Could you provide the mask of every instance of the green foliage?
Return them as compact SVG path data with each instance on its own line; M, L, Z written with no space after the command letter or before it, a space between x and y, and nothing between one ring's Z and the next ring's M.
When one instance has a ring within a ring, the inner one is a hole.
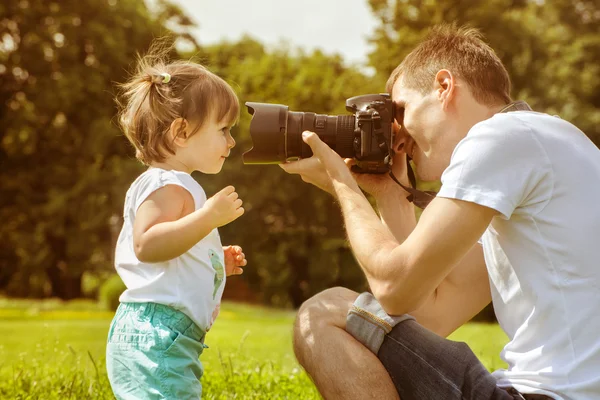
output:
M99 301L106 309L115 311L119 305L119 298L126 288L126 287L119 275L114 274L103 283L100 289L99 296Z
M110 318L108 313L83 311L75 313L68 302L62 308L54 304L51 311L6 319L0 302L0 332L4 333L0 351L0 399L113 399L105 371L105 347ZM200 358L206 370L202 379L204 399L290 399L307 400L320 398L310 379L299 366L294 358L291 341L291 330L294 313L264 308L225 303L217 320L207 337L208 347ZM467 342L489 370L505 367L499 357L499 352L507 341L506 337L497 325L479 324L468 324L453 334L452 339ZM45 309L47 305L30 302L17 305Z
M454 0L368 0L380 23L373 36L370 63L377 73L369 78L337 56L316 51L308 53L284 47L269 49L250 37L203 48L198 47L189 34L192 23L179 7L162 0L156 1L150 9L137 0L102 1L82 0L54 1L28 0L0 4L0 193L0 289L8 295L69 298L94 295L96 283L112 271L113 251L120 225L125 190L142 169L115 124L114 83L123 82L135 63L135 53L145 53L153 39L173 31L181 38L187 39L195 49L181 58L194 57L231 83L243 101L271 102L289 105L291 110L343 115L346 97L381 91L390 72L435 23L454 21L480 28L506 65L513 80L513 97L527 100L537 110L557 114L581 127L598 145L600 141L600 38L597 33L600 11L593 0L492 0L485 2ZM242 218L220 229L224 244L240 244L250 262L242 278L266 303L294 307L316 292L336 284L364 291L365 279L346 242L340 212L330 196L273 166L243 166L240 155L252 146L248 133L250 116L243 107L239 125L233 131L237 144L221 175L197 177L209 196L230 183L238 189L247 211Z
M129 147L113 121L115 114L114 83L124 81L137 52L148 47L155 36L169 32L163 27L171 20L175 27L188 21L177 18L177 8L171 8L163 1L156 2L156 10L152 13L138 0L102 1L83 0L53 1L30 0L5 2L0 5L0 35L3 41L0 47L0 159L0 221L0 282L9 294L21 296L55 296L68 299L81 296L81 279L84 271L99 271L109 269L125 191L133 176L140 171L140 165L132 160Z
M191 23L178 8L161 1L151 12L139 2L131 0L103 3L85 1L79 2L20 2L0 8L7 21L2 32L11 36L15 48L0 54L8 81L0 90L3 102L0 159L2 164L0 190L8 195L0 198L0 218L7 222L0 228L1 284L8 294L22 296L57 296L65 299L82 296L82 277L88 271L103 277L111 268L113 249L121 222L121 209L125 190L141 169L114 122L114 83L124 81L135 60L135 52L143 53L169 22L175 21L185 28ZM364 279L345 242L339 211L330 197L283 173L277 166L244 167L240 163L227 165L223 173L215 177L203 176L198 178L210 194L231 183L237 186L249 212L237 223L222 229L224 242L242 244L251 264L244 278L270 304L298 306L309 296L329 286L343 285L358 289L364 288ZM356 69L346 66L340 57L314 53L296 53L284 48L267 51L256 41L246 38L236 43L225 43L194 52L200 60L233 84L243 101L279 102L290 105L290 109L323 113L345 113L345 99L357 94L380 90L382 85L365 77ZM248 132L249 115L244 111L238 128L234 133L238 143L232 159L241 160L241 151L250 147ZM30 43L27 39L31 36L39 38ZM186 29L180 30L180 35L186 37Z

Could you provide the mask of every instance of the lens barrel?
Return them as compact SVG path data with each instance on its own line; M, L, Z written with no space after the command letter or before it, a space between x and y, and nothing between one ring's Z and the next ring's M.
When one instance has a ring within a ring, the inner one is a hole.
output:
M312 156L312 152L309 146L304 143L302 139L302 132L307 131L315 132L320 138L325 143L342 157L350 158L354 156L354 150L353 146L355 117L351 115L332 116L312 113L310 112L288 112L287 141L287 158L294 158L296 157L305 158Z
M243 154L243 163L248 164L261 164L280 163L291 159L311 157L312 153L311 148L302 141L302 132L307 131L315 132L326 144L342 157L347 158L355 157L354 141L355 115L346 115L334 116L304 112L290 112L287 106L276 104L247 102L248 111L253 117L250 124L250 133L253 143L253 148Z

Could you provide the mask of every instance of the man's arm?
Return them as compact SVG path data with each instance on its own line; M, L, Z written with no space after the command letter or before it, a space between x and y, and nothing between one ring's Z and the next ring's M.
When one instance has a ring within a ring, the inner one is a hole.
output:
M399 243L402 243L410 234L416 226L416 219L414 206L405 198L408 194L404 189L394 182L392 186L387 186L386 191L375 196L378 211L381 221L389 230Z
M303 137L327 171L342 209L349 239L355 255L366 275L374 295L389 314L402 314L412 312L422 307L450 272L475 244L498 211L477 204L453 199L436 198L422 215L418 224L406 240L400 243L382 223L361 191L342 159L313 133L304 132Z
M434 291L422 306L411 313L421 325L443 337L447 336L466 323L491 302L491 297L489 280L481 246L476 243L467 254Z
M488 275L481 246L476 243L439 285L420 308L411 313L418 321L422 325L440 335L446 337L469 320L491 302L491 296ZM416 225L413 205L406 200L406 192L395 183L396 187L388 186L384 192L379 192L376 197L377 206L382 221L399 243L404 242Z
M473 203L443 198L436 198L423 213L415 229L401 244L380 221L357 186L335 179L333 183L342 209L350 243L359 262L363 267L375 296L389 314L401 314L411 312L421 307L454 267L467 253L486 229L496 211Z

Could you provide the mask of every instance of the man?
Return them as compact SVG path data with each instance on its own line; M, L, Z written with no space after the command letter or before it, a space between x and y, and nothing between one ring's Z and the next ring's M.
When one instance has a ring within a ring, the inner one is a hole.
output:
M303 138L313 151L314 157L281 166L288 172L300 174L303 179L335 195L341 207L350 243L373 292L360 295L344 288L329 289L307 301L301 308L296 321L294 342L296 355L326 399L531 399L600 399L600 245L600 152L578 128L557 117L530 111L524 102L510 103L510 79L500 60L474 30L437 27L392 73L387 86L397 109L393 173L407 184L405 156L410 155L422 180L442 179L441 190L416 223L413 208L405 191L387 176L353 176L347 164L313 133L305 132ZM509 368L489 374L466 345L443 339L492 301L500 324L510 339L501 355ZM372 208L359 187L375 196L379 217Z

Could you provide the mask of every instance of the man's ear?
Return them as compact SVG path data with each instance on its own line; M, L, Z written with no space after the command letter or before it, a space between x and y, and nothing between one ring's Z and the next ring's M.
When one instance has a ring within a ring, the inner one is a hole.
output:
M442 102L444 110L453 100L455 95L455 91L456 83L454 76L451 72L445 69L441 69L443 70L438 71L435 78L436 93L438 100Z
M394 120L393 128L395 133L393 142L392 147L395 153L402 151L404 151L404 149L408 140L409 136L405 129L399 125Z
M172 123L169 129L169 134L171 139L174 144L180 147L187 147L187 140L188 136L187 129L189 125L187 121L183 118L176 118Z

